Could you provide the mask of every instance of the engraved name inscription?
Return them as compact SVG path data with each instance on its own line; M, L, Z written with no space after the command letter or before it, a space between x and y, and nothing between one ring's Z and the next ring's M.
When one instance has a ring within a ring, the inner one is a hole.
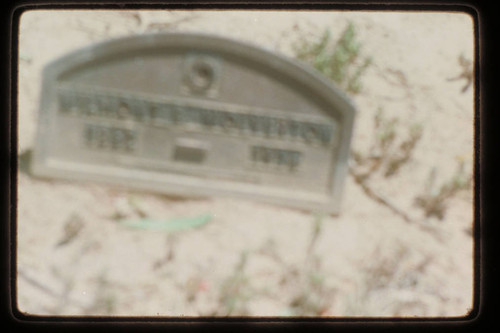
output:
M113 91L104 92L100 90L66 88L62 86L58 90L59 111L67 115L92 118L127 120L158 126L183 126L193 130L220 132L227 134L246 136L259 136L289 141L296 141L308 144L326 146L333 142L336 128L334 123L328 122L307 121L300 119L293 119L294 115L287 116L262 114L240 108L237 113L226 106L228 110L205 106L190 105L187 101L167 102L149 97L138 95L125 94Z

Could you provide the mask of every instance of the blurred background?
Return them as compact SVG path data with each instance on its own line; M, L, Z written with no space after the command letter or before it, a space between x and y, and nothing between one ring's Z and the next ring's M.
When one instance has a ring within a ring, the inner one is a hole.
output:
M39 315L184 316L372 316L464 316L472 308L473 282L473 196L472 187L474 150L473 21L467 14L439 12L259 11L33 11L21 15L19 42L18 101L19 133L17 298L19 311ZM29 170L38 119L42 70L46 64L76 49L114 38L148 33L178 31L201 32L238 40L304 62L327 77L350 96L357 107L351 150L351 160L338 217L246 200L216 197L183 198L94 183L38 179ZM160 230L149 228L145 221L164 221L165 227Z

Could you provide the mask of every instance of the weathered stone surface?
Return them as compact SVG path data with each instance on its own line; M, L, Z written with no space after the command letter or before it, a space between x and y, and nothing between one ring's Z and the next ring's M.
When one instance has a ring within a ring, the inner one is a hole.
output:
M129 37L95 45L68 55L50 64L45 70L37 140L33 168L34 174L42 176L107 182L179 195L228 195L243 196L302 208L338 212L343 181L347 172L347 161L354 116L354 109L346 97L329 82L305 66L262 49L213 36L182 34L163 34Z

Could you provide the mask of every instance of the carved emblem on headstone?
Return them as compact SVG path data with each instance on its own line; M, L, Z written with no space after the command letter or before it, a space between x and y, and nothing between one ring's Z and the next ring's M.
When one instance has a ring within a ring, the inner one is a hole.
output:
M218 85L220 78L220 62L213 57L194 54L191 54L186 57L184 72L184 84L183 88L189 92L195 94L202 94L209 97L216 97L217 93Z

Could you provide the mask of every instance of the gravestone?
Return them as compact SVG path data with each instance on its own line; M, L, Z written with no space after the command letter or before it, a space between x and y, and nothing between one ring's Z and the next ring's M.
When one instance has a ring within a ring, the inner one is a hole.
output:
M329 81L306 66L263 49L214 36L178 33L136 36L104 42L69 54L48 65L43 74L41 105L32 172L37 176L108 182L148 190L186 196L228 195L247 197L307 209L337 213L345 177L355 110L344 94Z

